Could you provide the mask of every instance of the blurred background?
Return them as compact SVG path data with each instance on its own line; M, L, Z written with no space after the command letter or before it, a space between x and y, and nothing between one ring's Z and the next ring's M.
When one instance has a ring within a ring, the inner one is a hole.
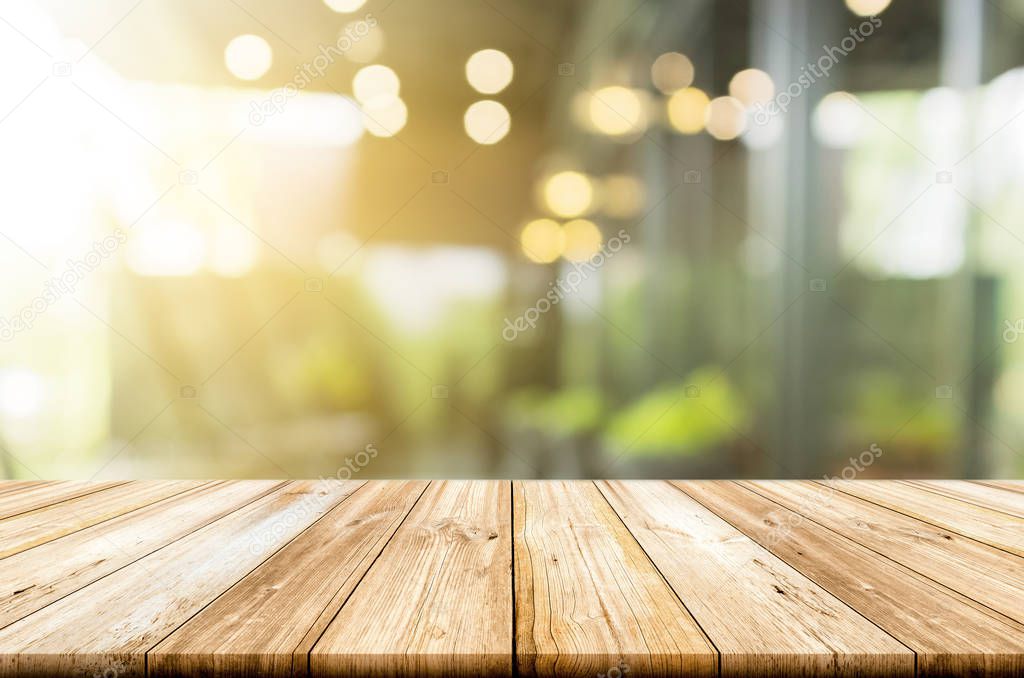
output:
M9 478L282 477L786 477L1019 476L1024 470L1024 193L1024 0L292 0L1 0L0 28L0 476Z

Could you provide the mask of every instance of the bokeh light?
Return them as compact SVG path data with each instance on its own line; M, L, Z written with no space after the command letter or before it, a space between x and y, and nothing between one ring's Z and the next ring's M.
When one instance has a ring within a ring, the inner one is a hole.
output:
M224 54L225 64L229 71L237 78L248 81L257 80L267 73L273 62L273 52L268 42L259 36L250 34L236 36L226 46Z
M646 103L639 92L620 86L609 86L597 90L590 99L589 106L590 121L596 130L609 136L618 136L642 132L647 126Z
M504 138L510 131L511 119L508 110L498 102L490 100L484 100L473 103L467 110L464 116L464 127L468 136L476 142L483 145L495 144Z
M355 75L352 82L354 96L360 103L380 108L385 106L392 100L398 97L400 89L400 81L396 73L390 68L386 66L375 64L360 69Z
M560 225L552 219L538 219L528 223L523 229L520 237L523 253L532 261L539 263L549 263L558 259L565 250L565 233Z
M46 385L44 379L37 373L27 369L14 367L0 370L0 415L19 419L31 417L39 412L46 396Z
M747 122L745 108L739 100L733 97L726 96L713 99L708 105L705 123L708 133L718 140L733 140L745 131Z
M380 97L363 106L362 123L367 132L374 136L381 137L389 137L393 136L403 129L407 121L408 112L405 104L401 98L386 99Z
M704 127L709 102L709 98L702 90L691 87L687 87L673 94L669 99L667 105L667 112L671 126L677 131L684 134L695 134L701 131Z
M575 217L584 213L592 206L594 195L593 185L589 177L582 173L573 171L563 171L550 176L544 184L543 189L543 196L544 202L548 209L556 215L564 217Z
M890 4L892 0L846 0L846 6L854 13L860 16L872 16L882 13Z
M775 92L774 84L770 76L763 71L755 68L750 68L738 72L734 75L729 84L729 92L731 96L737 99L748 107L761 103L765 103L773 97Z
M820 100L813 113L812 128L816 138L823 146L834 148L847 148L855 145L863 137L866 113L855 96L847 92L831 92Z
M486 94L494 94L506 88L513 79L514 67L510 58L504 53L495 49L483 49L470 56L466 63L465 70L467 79L471 86L479 92Z
M834 475L876 435L899 430L869 475L1024 475L1024 427L1024 328L1024 273L1012 227L1023 209L1024 65L1011 19L1024 20L1024 0L945 4L957 12L916 11L909 2L842 0L829 7L831 21L808 20L806 3L777 3L770 26L729 3L650 3L614 32L624 13L606 3L529 3L507 8L507 22L480 5L397 7L361 0L324 0L281 6L237 0L252 16L229 3L168 2L154 15L132 14L114 31L110 3L7 2L0 16L23 34L0 39L7 86L0 93L0 185L4 186L0 261L0 477L314 477L333 474L366 443L396 431L361 477L579 476L604 467L623 477ZM793 253L813 272L843 270L843 304L926 369L946 374L968 355L995 353L969 386L952 392L977 418L949 417L948 403L848 312L791 322L795 342L767 342L731 365L738 331L765 327L783 291L814 290L773 243L824 243ZM770 443L796 401L811 407L785 468L747 450ZM799 349L835 335L848 338L816 375ZM691 384L730 389L671 409ZM759 389L780 363L801 367L779 389ZM670 376L616 328L622 328L681 371ZM843 58L826 78L809 72L821 56ZM807 55L791 53L786 27L799 26ZM433 384L450 384L450 400L436 400ZM963 298L952 313L942 310L951 290Z
M152 276L185 276L197 273L201 268L206 256L206 244L202 233L195 225L182 221L167 221L141 225L128 244L127 261L129 268L139 275Z
M366 0L324 0L325 5L335 12L342 13L349 13L357 11L359 9L365 4Z
M666 94L671 94L692 84L694 77L694 67L689 58L679 52L671 52L660 55L651 66L651 79L656 88Z
M768 116L766 120L761 120L754 114L751 123L741 138L744 146L753 150L762 150L772 147L781 140L785 129L783 117L778 115Z
M289 101L282 114L268 116L263 123L254 129L252 139L258 137L271 143L286 143L300 145L304 147L323 147L341 148L350 146L363 136L364 131L360 106L355 100L345 95L311 92L307 90Z
M564 257L569 260L579 262L588 260L600 251L603 241L601 232L597 225L587 219L575 219L564 224Z

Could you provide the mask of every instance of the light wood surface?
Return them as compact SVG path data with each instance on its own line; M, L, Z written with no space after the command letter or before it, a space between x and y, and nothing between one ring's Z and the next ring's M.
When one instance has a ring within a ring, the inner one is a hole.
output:
M916 519L813 482L805 481L741 481L743 485L795 511L811 516L814 521L922 574L1020 622L1024 622L1024 559L979 541Z
M827 484L840 491L964 536L969 537L1020 556L1024 556L1024 520L976 505L969 505L958 499L937 495L924 489L904 484L881 481L844 481L838 480Z
M662 676L685 675L708 676L717 674L717 657L714 648L634 538L592 483L571 481L528 481L515 483L516 619L519 671L526 676L595 676L625 665L635 675Z
M362 578L426 487L426 481L399 483L370 481L342 503L159 644L150 654L149 672L155 676L207 673L287 676L305 672L308 652Z
M962 595L815 522L810 505L806 515L788 509L736 483L701 481L677 481L673 484L799 571L915 652L919 675L1015 675L1024 670L1024 626Z
M914 672L914 654L909 649L699 503L664 481L609 481L598 484L614 509L722 654L721 676L757 676L762 669L761 654L768 653L780 657L773 669L793 675L811 675L834 671L838 675L859 675L866 668L879 674L911 676Z
M1024 676L1024 538L1024 483L1005 481L319 481L0 482L0 676L548 676L627 678L650 676Z
M971 481L976 483L1000 489L1004 489L1011 492L1024 493L1024 481L999 481L985 480L983 481Z
M101 482L69 481L62 481L49 483L33 484L19 488L14 491L0 494L0 519L4 519L68 500L77 497L101 491L124 483L124 481Z
M4 481L2 485L0 485L0 494L18 490L23 490L30 487L43 485L51 483L55 481L34 481L27 480L23 481Z
M512 662L511 502L509 481L433 481L386 547L380 558L323 633L310 652L310 669L313 676L413 676L469 676L509 674Z
M1024 495L1007 490L971 482L955 480L928 480L924 481L903 481L932 492L954 498L981 507L1006 513L1017 517L1024 518Z
M16 515L0 522L0 559L18 552L108 520L202 485L203 481L141 481L117 486Z
M0 629L44 607L218 519L227 515L280 485L278 481L246 481L229 483L213 483L157 503L149 507L47 543L0 560Z
M245 507L178 540L0 630L0 645L18 661L0 663L0 675L42 676L116 671L118 676L141 675L145 672L145 653L174 630L356 489L358 483L304 481L287 484Z

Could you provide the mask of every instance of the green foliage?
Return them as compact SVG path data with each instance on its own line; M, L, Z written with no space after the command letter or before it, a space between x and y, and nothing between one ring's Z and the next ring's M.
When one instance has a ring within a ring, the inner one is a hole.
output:
M514 427L531 429L554 435L570 437L584 435L598 430L606 412L605 402L599 390L593 387L576 387L548 393L540 389L524 389L516 392L506 399L504 410L505 422Z
M566 436L580 435L592 432L598 429L605 413L605 402L597 388L585 387L578 387L555 392L539 403L536 422L539 428L548 432Z
M907 382L888 372L872 371L861 374L858 378L854 390L854 404L850 418L851 426L864 438L876 437L881 433L898 432L896 442L940 450L948 449L951 442L958 439L958 418L951 415L948 407L942 407L949 402L938 400L930 395L922 396L919 389L910 387Z
M691 372L684 383L661 387L646 394L614 416L606 429L606 440L609 445L625 454L640 456L694 455L732 439L747 426L749 417L746 407L725 375L714 367L704 367Z
M334 411L361 407L368 401L372 388L364 365L353 358L351 350L330 336L320 335L309 338L300 348L280 356L278 375L281 392L295 402L295 406L312 410Z

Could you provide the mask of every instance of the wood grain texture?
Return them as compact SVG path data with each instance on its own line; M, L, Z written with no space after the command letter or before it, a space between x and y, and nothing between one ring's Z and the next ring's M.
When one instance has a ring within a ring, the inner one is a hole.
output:
M302 481L287 484L252 503L95 582L0 630L0 675L25 676L78 675L116 671L118 676L144 676L146 652L355 490L360 483L335 481Z
M856 676L868 674L913 676L915 655L909 649L696 501L665 481L602 481L599 488L721 654L721 676L816 675Z
M19 481L6 480L4 481L0 481L0 494L4 494L30 488L53 483L54 481L35 480Z
M60 481L27 486L22 486L17 488L12 492L0 494L0 519L4 519L81 496L124 484L125 481L97 482L76 481Z
M144 508L0 560L0 629L105 576L240 508L281 485L280 481L239 481L211 483Z
M910 675L931 676L1024 676L1024 560L1007 542L1022 532L1024 485L995 481L858 481L831 486L814 481L432 481L188 481L81 483L0 484L0 604L0 675L63 676L344 676L668 676Z
M323 633L309 655L312 676L481 676L512 675L511 497L509 481L433 481L388 544L380 558Z
M929 491L1024 519L1024 495L998 488L960 480L923 480L921 481L903 481L915 486L920 487Z
M117 486L23 513L0 521L0 558L2 558L130 512L174 495L201 486L205 481L139 481Z
M942 528L1024 557L1024 520L905 484L883 481L852 481L834 480L827 483L829 487Z
M1019 493L1024 493L1024 481L1010 480L1001 480L997 481L989 480L981 480L977 481L970 481L980 484Z
M288 676L306 673L308 653L425 489L426 481L394 482L369 480L364 486L164 640L148 654L149 676L205 675L210 676L253 675L268 676Z
M817 522L871 549L1020 622L1024 622L1024 560L988 545L857 498L809 481L741 481L742 485L799 513L808 513Z
M588 482L556 481L528 481L514 483L515 515L516 644L520 674L528 676L598 676L625 665L632 676L717 675L717 652L596 487Z
M1024 670L1024 626L815 522L813 507L808 506L805 517L735 483L700 481L674 481L675 485L903 643L916 653L919 676L979 675L1017 675Z

